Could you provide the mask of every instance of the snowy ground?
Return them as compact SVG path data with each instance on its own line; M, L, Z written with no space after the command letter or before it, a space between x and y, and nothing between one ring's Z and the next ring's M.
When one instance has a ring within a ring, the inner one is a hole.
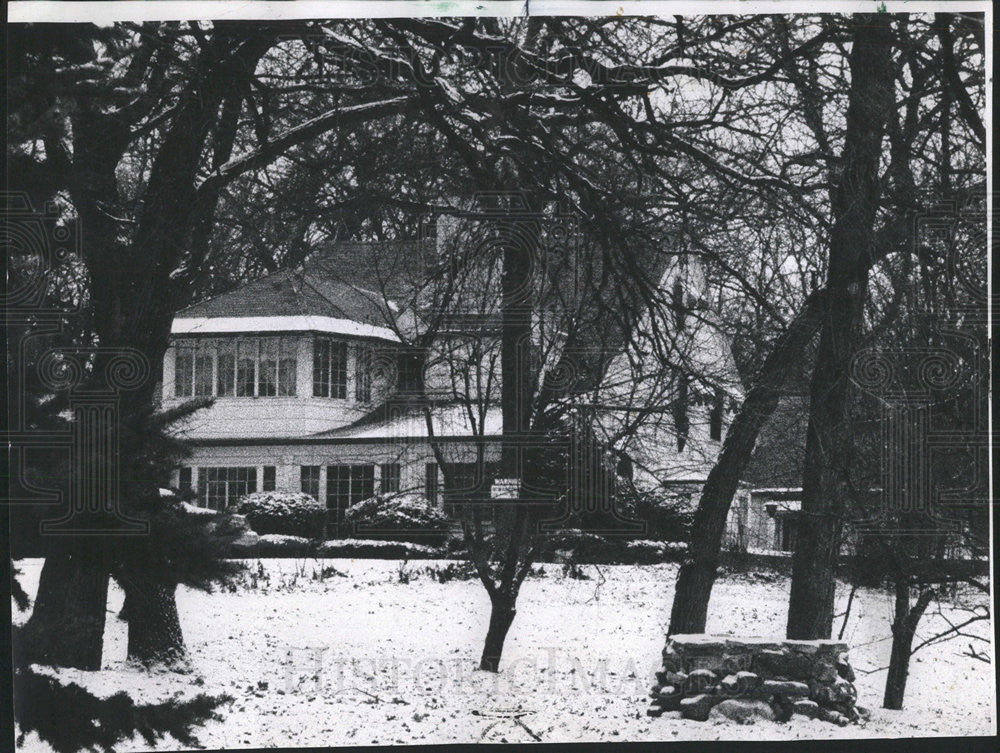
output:
M475 672L488 617L488 598L477 580L438 583L419 571L410 583L400 583L398 562L373 560L263 560L268 581L210 595L181 588L177 602L193 666L190 674L142 672L125 664L125 625L110 614L105 641L105 669L98 673L67 671L63 675L104 696L126 688L149 700L201 692L227 692L236 700L198 735L209 748L476 742L562 742L712 739L760 739L995 735L993 666L960 655L965 646L957 641L925 648L914 657L903 712L879 709L886 672L889 650L890 596L876 591L859 591L845 635L858 676L859 703L873 709L869 724L843 728L798 717L789 725L761 721L755 726L646 717L647 692L658 665L677 566L605 566L584 568L592 580L565 579L557 566L545 565L545 575L525 581L499 675ZM708 629L721 634L782 636L787 606L788 579L751 576L725 577L714 589ZM33 596L41 562L20 561L22 585ZM329 565L345 575L313 579L313 575ZM32 734L22 750L49 750ZM109 608L116 613L123 597L114 586ZM941 624L937 616L921 625L925 636ZM409 562L409 572L445 562Z

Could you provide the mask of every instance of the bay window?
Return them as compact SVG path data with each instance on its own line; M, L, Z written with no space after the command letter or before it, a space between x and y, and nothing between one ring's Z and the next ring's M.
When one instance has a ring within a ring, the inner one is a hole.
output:
M176 343L174 393L176 397L209 396L223 397L290 396L296 395L297 339L289 337L251 338L204 340L181 340Z

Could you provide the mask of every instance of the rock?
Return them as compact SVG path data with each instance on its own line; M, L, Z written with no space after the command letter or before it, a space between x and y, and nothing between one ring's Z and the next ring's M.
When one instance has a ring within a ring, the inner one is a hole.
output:
M814 678L820 682L828 683L831 682L838 678L838 674L832 663L826 662L820 662L815 665L814 672Z
M772 708L766 703L760 700L738 699L733 698L721 701L709 710L708 719L728 719L741 724L753 724L758 720L774 721L776 716Z
M852 667L847 653L844 652L837 655L836 663L835 664L838 674L843 678L853 683L856 681L856 677Z
M833 723L839 726L846 726L850 720L845 716L839 712L821 707L819 709L819 718L825 721Z
M819 704L812 700L804 699L795 700L792 704L792 708L795 713L813 719L818 718L820 709Z
M756 673L749 671L741 671L736 673L736 677L740 688L743 690L754 690L760 687L762 680Z
M662 686L656 686L651 694L655 698L661 698L665 697L670 698L678 695L676 688L671 685L666 685Z
M855 686L849 681L843 678L839 677L833 682L832 687L834 702L853 705L857 698L857 692Z
M683 670L683 658L673 647L669 642L664 649L662 656L663 660L663 667L665 671L676 672Z
M685 691L691 693L701 693L715 688L718 678L716 674L710 670L706 669L696 669L688 674L687 679L687 683L684 687Z
M774 695L778 694L787 696L800 697L808 697L810 694L810 686L804 683L791 681L765 680L761 686L761 693L768 695Z
M755 656L753 662L753 671L762 676L774 678L782 678L801 681L812 679L813 675L813 665L809 658L801 654L787 651L773 651L765 650Z
M703 694L681 699L679 706L683 718L699 721L706 721L710 712L713 707L725 699L719 696Z
M862 720L866 721L870 720L871 715L871 711L867 707L858 705L854 707L858 715Z
M812 656L823 656L832 657L838 654L847 652L848 648L846 644L839 641L824 639L818 639L816 640L785 640L782 645L796 652Z
M682 688L686 686L688 677L686 673L670 671L666 671L658 674L658 678L658 679L662 679L663 684L670 684ZM662 678L659 678L659 674L662 674Z
M755 694L761 686L761 680L755 673L744 671L728 675L720 682L720 692L729 696L747 696Z
M657 697L654 702L660 707L667 711L675 711L680 709L681 702L684 697L682 693L678 692L671 693L673 694L664 693Z
M722 658L719 668L726 673L735 673L741 671L748 670L751 666L752 658L752 654L748 653L727 653Z
M812 682L809 698L822 705L828 705L836 702L834 689L831 685L817 682Z
M782 646L782 642L765 639L754 639L746 638L744 639L726 639L725 644L726 652L736 654L749 654L756 653L763 650L781 650Z

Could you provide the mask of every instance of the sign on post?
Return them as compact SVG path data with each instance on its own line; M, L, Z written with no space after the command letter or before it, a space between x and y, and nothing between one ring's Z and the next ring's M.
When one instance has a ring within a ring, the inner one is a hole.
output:
M491 489L491 499L518 499L520 490L520 482L518 478L498 478L493 483Z

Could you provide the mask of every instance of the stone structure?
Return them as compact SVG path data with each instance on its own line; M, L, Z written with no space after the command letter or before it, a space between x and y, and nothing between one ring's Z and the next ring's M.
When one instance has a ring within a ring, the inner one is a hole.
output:
M659 716L668 711L679 711L683 718L705 721L711 716L729 718L748 724L759 718L786 721L796 714L844 725L858 720L868 712L854 704L858 695L852 681L856 678L849 662L846 643L828 640L773 640L706 635L676 635L668 637L663 653L663 667L656 675L656 683L651 690L652 704L648 712L650 716Z

